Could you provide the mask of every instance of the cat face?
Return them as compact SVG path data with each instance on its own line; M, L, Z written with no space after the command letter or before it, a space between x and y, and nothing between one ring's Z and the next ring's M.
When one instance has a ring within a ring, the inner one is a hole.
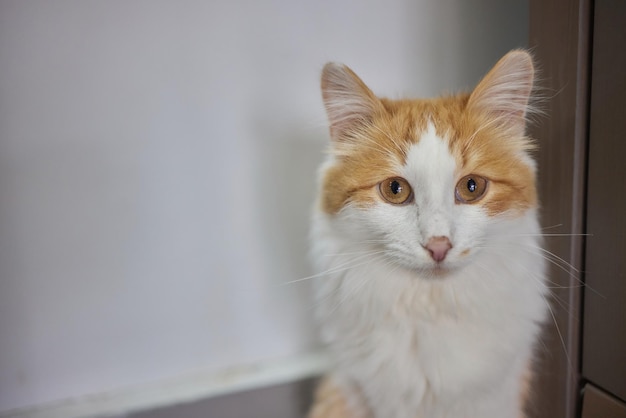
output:
M407 268L435 274L458 268L474 258L496 230L498 223L517 219L536 206L535 169L528 152L533 147L524 132L533 75L532 61L526 52L514 51L505 56L471 93L429 100L391 100L377 98L353 72L343 65L327 64L322 75L322 91L330 122L332 151L330 160L323 170L320 204L323 211L338 221L337 226L345 237L358 243L378 245L392 261Z

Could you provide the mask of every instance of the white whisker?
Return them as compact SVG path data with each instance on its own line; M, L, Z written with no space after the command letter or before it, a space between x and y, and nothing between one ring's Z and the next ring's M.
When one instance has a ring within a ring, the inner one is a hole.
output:
M511 236L520 236L518 237L531 236L552 237L565 237L584 236L593 236L593 234L581 233L576 234L574 233L548 233L550 234L542 233L538 233L536 234L514 234Z
M284 286L317 278L326 276L341 271L350 269L363 264L366 264L371 261L369 260L363 263L351 264L356 261L376 254L385 253L386 250L381 250L369 253L362 254L355 258L340 264L332 267L322 272L313 275L298 279L282 283L280 286Z
M517 267L522 269L527 272L527 277L532 278L531 283L536 287L545 303L548 310L552 318L558 335L568 364L572 371L574 370L574 366L569 356L565 341L559 326L551 304L546 298L545 293L538 287L540 286L545 287L544 283L522 263L516 263ZM564 301L551 291L552 298L571 318L573 315L569 308L566 302ZM509 256L501 253L498 255L503 256L513 262L517 262ZM542 248L533 246L535 248L543 249ZM553 255L553 254L546 250L545 251Z
M562 222L561 224L557 224L549 226L542 227L541 230L544 230L558 228L563 226Z
M373 280L372 277L366 277L360 282L359 286L353 289L351 293L343 293L341 296L330 310L330 315L343 304L351 298L356 297L359 291L363 289L367 285L369 281ZM385 260L386 263L388 263L383 254L369 260L365 263L359 265L367 265L378 261ZM320 303L325 302L333 294L326 295L326 297L317 302ZM338 293L342 289L338 287L334 293Z

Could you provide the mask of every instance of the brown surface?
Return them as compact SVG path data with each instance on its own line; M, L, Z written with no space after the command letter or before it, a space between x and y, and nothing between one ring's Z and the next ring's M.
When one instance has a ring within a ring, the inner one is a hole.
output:
M596 0L594 10L593 64L592 70L588 189L587 222L588 237L586 247L586 285L584 305L583 376L598 386L626 400L626 48L626 31L624 27L626 20L626 2L622 0Z
M541 70L543 93L547 98L543 108L547 114L530 132L539 142L539 193L542 204L542 223L544 227L561 226L545 230L546 233L583 234L587 120L590 4L589 0L530 0L530 45ZM544 418L575 418L578 398L580 318L581 293L579 283L582 275L566 267L561 268L553 265L550 274L554 293L557 302L553 303L554 319L548 327L539 348L540 354L539 372L532 389L534 401L530 409L530 416ZM575 269L582 270L583 250L583 236L575 235L568 237L546 238L547 249L572 264ZM558 323L561 337L553 323Z
M617 400L602 392L588 383L585 387L583 397L582 418L626 418L626 404Z
M291 383L231 394L184 404L169 406L128 415L127 418L297 418L306 416L306 411L311 402L311 394L315 384L314 380L310 379Z

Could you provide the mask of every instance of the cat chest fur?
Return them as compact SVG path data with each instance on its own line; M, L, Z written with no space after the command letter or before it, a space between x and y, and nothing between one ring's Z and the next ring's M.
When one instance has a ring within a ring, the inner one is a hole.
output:
M535 278L542 277L544 265L543 259L520 248L498 257L476 260L481 267L470 266L442 280L420 280L414 273L392 268L383 260L348 263L354 256L354 245L350 255L332 257L324 254L346 254L343 235L326 216L320 214L315 223L314 234L321 234L314 249L320 263L319 268L335 272L317 283L318 316L324 341L328 344L336 362L335 376L353 402L359 404L366 403L376 417L510 417L516 417L520 407L519 390L519 377L529 365L532 347L545 313L544 289ZM531 231L539 228L531 215L522 222L517 221L519 230ZM527 269L516 268L510 258L531 267ZM529 245L536 245L535 238L526 236ZM516 227L506 226L515 235ZM330 231L338 232L334 238Z

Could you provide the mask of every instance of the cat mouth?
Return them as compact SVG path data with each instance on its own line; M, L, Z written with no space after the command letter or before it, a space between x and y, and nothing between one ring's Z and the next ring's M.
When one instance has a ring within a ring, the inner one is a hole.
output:
M442 279L448 276L460 266L458 264L447 259L441 261L417 259L417 261L414 255L409 257L405 256L396 258L396 261L407 270L419 277L430 279Z
M442 262L436 262L429 265L414 266L410 268L415 274L421 278L436 280L439 279L444 279L452 273L456 269L450 263Z

